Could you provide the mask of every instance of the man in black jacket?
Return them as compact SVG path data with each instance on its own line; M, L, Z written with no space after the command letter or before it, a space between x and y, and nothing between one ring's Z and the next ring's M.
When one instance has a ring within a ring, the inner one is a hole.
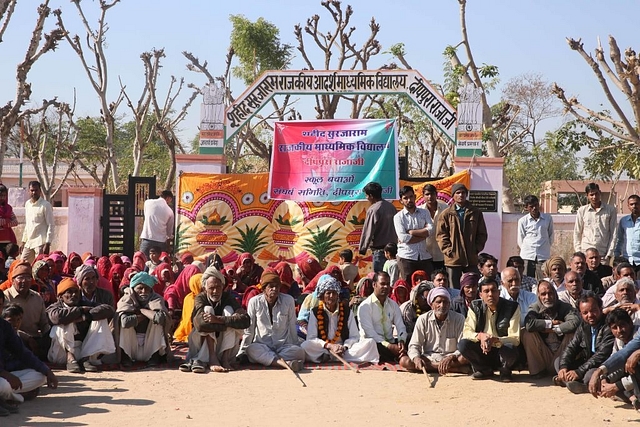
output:
M554 371L554 362L562 353L572 338L576 329L580 323L580 317L570 304L559 300L554 286L547 281L542 280L537 287L538 301L531 305L525 319L525 329L522 335L522 339L527 359L530 374L535 378L541 378Z
M499 297L498 285L495 280L490 279L480 285L480 300L473 301L469 308L465 322L462 339L458 344L458 350L471 364L474 371L471 379L485 379L493 376L495 368L500 370L500 379L504 382L511 382L512 367L518 357L517 347L520 341L520 308L517 302L510 301Z
M602 302L595 294L589 292L578 299L578 306L583 321L577 329L575 334L560 358L558 374L553 380L556 385L565 386L573 393L577 394L588 392L588 385L593 372L611 355L614 342L614 337L609 327L606 323L602 310Z

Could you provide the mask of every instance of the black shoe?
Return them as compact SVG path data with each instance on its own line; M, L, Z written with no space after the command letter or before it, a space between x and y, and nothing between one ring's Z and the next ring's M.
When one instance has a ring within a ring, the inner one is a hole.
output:
M532 374L530 375L532 379L536 380L544 378L548 376L549 375L546 370L543 370L535 374Z
M490 378L494 375L493 371L475 371L470 377L474 380L482 380Z
M158 366L161 362L160 360L160 356L157 352L155 353L154 353L148 361L147 364L147 366L152 367Z
M570 391L575 394L583 394L588 392L588 386L581 381L568 381L570 382L566 382L566 386L569 390Z
M512 375L512 371L509 369L502 368L501 370L500 368L500 378L499 376L500 381L505 383L509 383L513 381Z
M133 362L129 356L125 353L123 351L121 357L121 361L120 363L122 368L130 368L133 366Z
M34 399L38 396L40 391L40 387L37 388L28 392L19 393L23 396L23 397L25 401L33 400Z
M0 398L0 409L4 409L5 410L9 412L7 413L14 413L12 414L18 413L18 406L14 404L10 404L4 400Z
M2 417L10 415L10 412L8 410L1 407L0 408L0 417Z

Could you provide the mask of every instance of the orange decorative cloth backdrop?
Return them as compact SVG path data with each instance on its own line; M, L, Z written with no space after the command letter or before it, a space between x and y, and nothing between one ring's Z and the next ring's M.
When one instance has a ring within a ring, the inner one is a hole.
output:
M250 252L262 266L283 260L293 263L305 252L322 262L337 263L339 250L351 248L361 272L365 274L371 270L371 253L359 258L358 247L368 205L367 201L319 203L272 200L268 198L268 174L214 174L182 173L179 178L179 193L177 197L177 214L176 253L188 251L197 256L203 256L216 251L222 258L225 264L233 263L242 252ZM461 182L470 188L470 172L465 170L444 179L419 183L400 181L400 186L412 185L416 193L418 206L423 203L422 188L427 183L434 185L438 190L438 198L450 204L451 198L451 185ZM395 201L396 208L400 209L401 205Z

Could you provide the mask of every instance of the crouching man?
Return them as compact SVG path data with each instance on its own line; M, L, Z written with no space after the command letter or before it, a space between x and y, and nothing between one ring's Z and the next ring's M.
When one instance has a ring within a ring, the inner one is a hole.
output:
M470 373L469 361L464 358L456 348L462 336L465 320L463 315L450 310L450 292L445 288L439 287L431 290L428 295L427 300L433 310L419 316L408 348L408 358L401 358L401 365L410 371L421 371L423 367L430 371L444 375L450 372Z
M168 341L172 320L163 298L153 291L153 287L157 282L156 278L145 272L138 272L132 278L129 287L125 288L123 297L118 302L116 311L117 315L114 324L116 341L120 350L121 366L126 367L131 367L134 361L145 361L150 366L158 365L162 356L170 357L170 346Z
M74 373L82 372L79 361L86 372L98 372L99 356L115 352L115 346L113 338L108 322L113 318L114 310L111 305L92 303L81 300L81 290L74 280L70 278L65 278L58 284L57 291L58 300L47 308L47 315L52 326L50 336L52 341L48 354L48 361L60 364L66 363L67 371Z
M493 377L495 369L499 369L501 382L512 382L512 368L518 357L517 347L520 342L520 308L518 303L499 297L498 285L495 280L489 279L480 285L480 300L476 300L471 303L465 322L463 333L463 337L458 344L459 351L471 364L474 371L471 379L478 380Z
M244 329L250 325L250 320L248 315L238 302L226 289L226 282L222 273L214 267L209 267L204 273L202 279L204 292L199 293L195 298L192 320L194 328L189 336L189 354L186 359L191 362L180 365L180 370L184 372L204 373L208 365L213 372L226 372L232 369L231 363L238 351L241 337Z

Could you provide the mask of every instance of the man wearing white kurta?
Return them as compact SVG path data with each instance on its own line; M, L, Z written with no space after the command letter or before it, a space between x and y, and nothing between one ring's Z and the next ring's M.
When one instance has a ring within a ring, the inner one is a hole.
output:
M307 338L301 345L305 352L308 361L319 363L330 359L336 359L334 353L343 357L346 361L359 363L366 362L378 363L379 357L376 344L372 338L364 338L360 339L359 332L354 316L353 311L349 310L347 301L339 301L339 295L341 288L340 284L333 276L326 274L320 277L316 290L318 294L319 304L311 310L309 320Z
M394 362L407 355L405 342L407 334L400 309L397 303L388 297L390 290L390 276L384 272L378 272L374 277L374 288L373 293L360 304L358 310L358 317L360 324L360 338L372 338L376 343L381 362Z
M266 270L261 277L261 282L263 293L252 298L249 302L247 310L251 322L249 327L245 329L238 357L247 356L249 361L267 366L282 366L284 362L295 371L302 369L305 356L304 350L299 346L296 328L295 301L290 295L280 293L281 282L279 277L274 271Z
M54 220L52 207L50 203L42 198L41 194L41 184L37 181L31 181L29 184L30 199L25 202L25 221L22 239L22 259L32 264L38 254L49 254L50 247L53 237Z

